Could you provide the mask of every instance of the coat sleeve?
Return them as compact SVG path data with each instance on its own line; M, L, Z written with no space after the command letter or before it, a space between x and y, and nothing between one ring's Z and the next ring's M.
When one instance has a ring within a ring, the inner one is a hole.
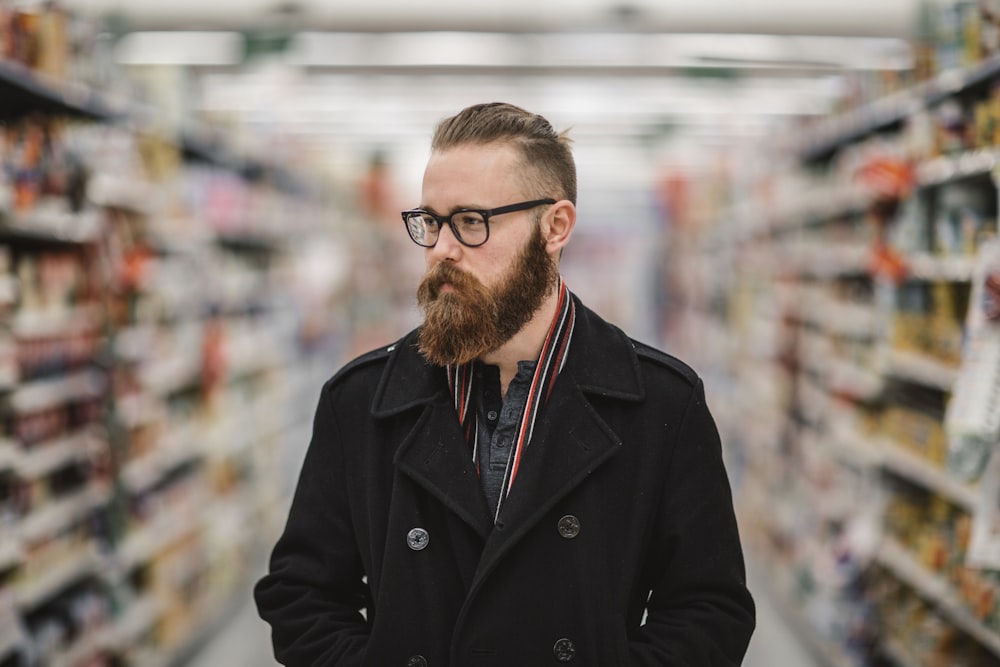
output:
M631 663L637 666L738 667L741 663L755 625L755 606L746 585L745 568L729 484L723 462L719 434L707 407L702 382L697 380L679 430L664 481L654 553L660 560L652 567L653 585L647 607L647 621L630 636Z
M342 441L327 385L321 394L314 421L312 436L296 488L285 528L272 552L268 572L254 587L254 596L261 617L271 625L275 656L280 663L289 667L322 667L356 665L362 664L370 630L360 610L366 606L367 588L352 526L343 476L343 462L339 454Z

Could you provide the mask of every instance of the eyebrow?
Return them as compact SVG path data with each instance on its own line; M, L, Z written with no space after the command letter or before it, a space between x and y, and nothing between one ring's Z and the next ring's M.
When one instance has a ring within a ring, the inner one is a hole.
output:
M471 205L461 205L453 208L451 210L447 215L451 215L460 211L479 211L490 210L491 207ZM441 216L446 215L440 213L434 208L424 205L419 205L416 209L426 211L433 214Z

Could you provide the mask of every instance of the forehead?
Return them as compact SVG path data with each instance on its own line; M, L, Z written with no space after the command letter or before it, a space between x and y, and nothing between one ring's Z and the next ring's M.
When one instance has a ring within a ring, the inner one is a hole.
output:
M509 143L490 143L486 144L464 144L436 151L430 156L424 173L422 194L425 204L433 205L437 199L449 204L465 204L474 203L496 205L493 199L520 194L522 171L519 152Z

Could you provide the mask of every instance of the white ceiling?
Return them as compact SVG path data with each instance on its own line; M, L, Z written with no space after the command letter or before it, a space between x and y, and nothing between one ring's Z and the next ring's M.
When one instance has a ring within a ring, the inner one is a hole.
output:
M434 122L470 103L502 99L545 114L559 128L572 127L583 187L630 187L656 176L650 168L666 151L697 162L714 147L740 137L772 132L788 116L826 112L839 87L839 72L897 61L901 42L882 38L910 39L915 29L921 0L507 0L484 2L456 0L61 0L66 7L93 15L114 15L135 34L119 43L118 58L138 66L164 62L215 62L217 66L201 69L192 99L177 103L164 97L158 101L182 123L191 116L188 102L201 111L239 121L249 142L268 152L304 144L327 157L333 169L352 174L375 148L386 148L399 173L407 175L402 190L412 195L426 155L426 143ZM264 61L239 66L243 36L233 31L280 29L295 35L289 51ZM150 82L169 80L157 68L139 67ZM728 79L691 75L727 67ZM149 34L177 30L202 31L199 35Z
M136 28L185 28L194 29L274 25L276 21L287 20L299 28L318 30L440 30L545 31L615 29L662 32L730 32L888 36L912 35L918 0L545 0L505 0L501 2L475 2L467 0L210 0L63 0L67 6L93 12L117 12Z

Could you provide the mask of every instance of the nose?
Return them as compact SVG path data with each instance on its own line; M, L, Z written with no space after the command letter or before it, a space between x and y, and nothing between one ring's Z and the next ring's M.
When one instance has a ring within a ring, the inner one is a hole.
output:
M441 226L436 244L431 248L428 249L429 256L434 262L443 261L457 261L462 253L463 246L457 239L449 223Z

